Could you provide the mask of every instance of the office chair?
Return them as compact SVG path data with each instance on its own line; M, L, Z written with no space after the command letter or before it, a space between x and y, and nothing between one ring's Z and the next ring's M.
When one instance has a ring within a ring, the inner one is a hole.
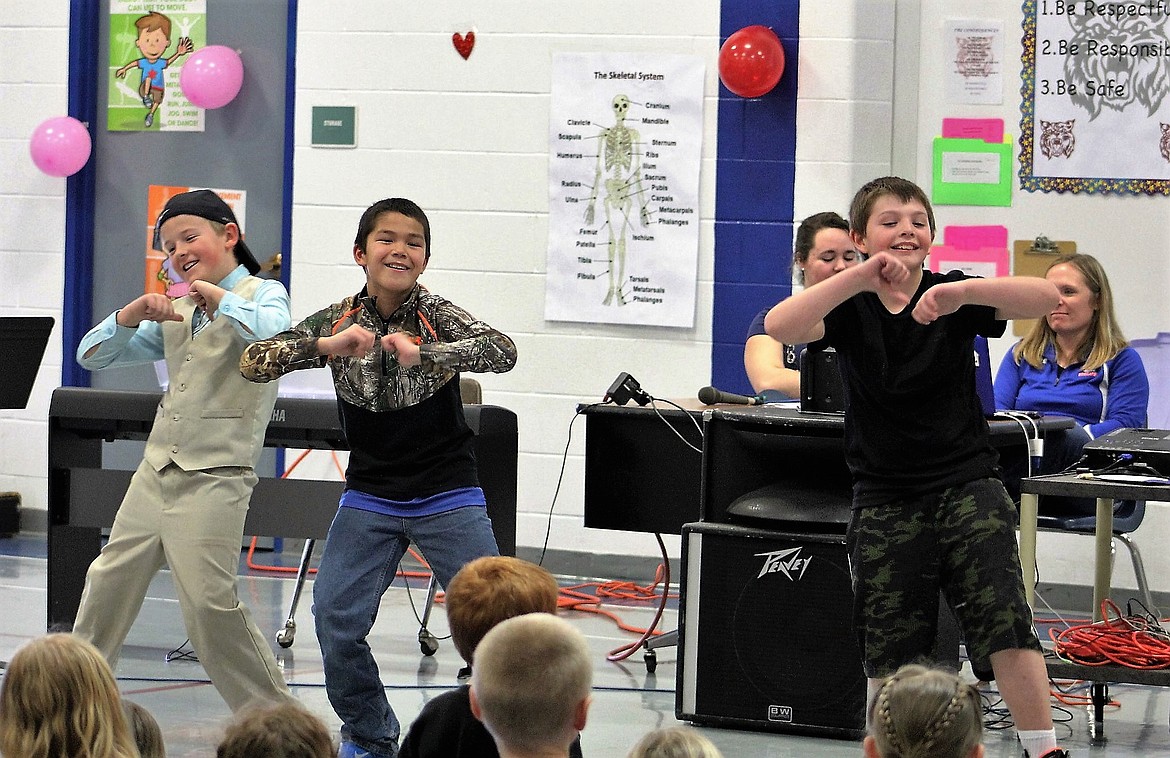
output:
M296 577L296 583L290 604L289 612L284 625L275 636L275 640L281 648L289 648L293 644L296 630L295 615L303 587L308 575L311 559L315 545L315 539L306 539ZM420 624L418 639L421 654L432 657L438 651L438 639L429 632L428 625L438 586L433 573L428 582L427 595ZM464 405L482 404L482 388L477 379L461 376L459 386L461 399Z
M1122 542L1129 551L1141 599L1150 613L1160 617L1160 613L1153 602L1139 549L1128 536L1140 526L1144 517L1146 506L1145 501L1132 501L1128 500L1115 503L1113 523L1113 548L1111 552L1111 559L1115 555L1115 546L1117 541ZM1045 515L1042 511L1037 518L1037 530L1058 533L1073 533L1094 535L1096 526L1097 516ZM1111 560L1110 575L1113 567Z

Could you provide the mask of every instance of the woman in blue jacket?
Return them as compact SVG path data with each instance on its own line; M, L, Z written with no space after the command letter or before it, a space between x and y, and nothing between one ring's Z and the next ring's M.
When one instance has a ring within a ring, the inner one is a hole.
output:
M1048 433L1040 473L1059 473L1078 461L1085 442L1120 428L1145 426L1150 386L1141 358L1128 344L1117 323L1111 289L1102 265L1090 254L1074 254L1058 257L1047 269L1046 278L1057 285L1061 298L1055 310L1035 324L1031 332L1012 348L1000 365L994 387L997 409L1034 410L1074 418L1078 426L1063 433ZM1091 508L1072 508L1077 512L1094 513Z

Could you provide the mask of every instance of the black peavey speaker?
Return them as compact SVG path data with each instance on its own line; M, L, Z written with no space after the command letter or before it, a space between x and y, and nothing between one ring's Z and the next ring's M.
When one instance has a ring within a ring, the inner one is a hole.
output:
M703 522L683 525L678 656L675 711L678 719L715 726L811 734L855 740L863 736L867 683L852 620L853 597L844 536L780 532ZM940 598L939 632L933 656L935 663L957 670L960 633L949 610Z
M782 533L722 524L700 523L684 525L676 698L676 715L679 719L718 726L806 733L852 739L863 736L866 681L851 618L852 594L844 536Z

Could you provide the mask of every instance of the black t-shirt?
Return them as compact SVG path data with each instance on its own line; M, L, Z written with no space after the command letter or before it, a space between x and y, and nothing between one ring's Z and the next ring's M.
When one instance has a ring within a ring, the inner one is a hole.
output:
M835 307L825 318L826 341L838 350L845 391L845 457L854 477L854 507L876 505L995 475L998 457L988 438L987 426L975 388L973 338L978 333L990 338L1002 335L1007 322L996 319L994 307L968 305L927 325L918 324L910 314L926 289L937 284L971 278L956 270L942 275L924 269L922 283L909 304L900 313L890 313L875 293L864 292Z
M483 725L471 713L468 685L464 685L459 688L442 693L426 703L402 740L399 754L400 758L497 758L499 754L492 737ZM583 758L579 735L570 747L570 758Z
M378 412L370 411L339 399L341 421L351 451L346 476L346 486L377 497L394 500L408 500L466 487L479 487L473 446L474 435L465 421L457 375L431 395L412 405L397 409Z

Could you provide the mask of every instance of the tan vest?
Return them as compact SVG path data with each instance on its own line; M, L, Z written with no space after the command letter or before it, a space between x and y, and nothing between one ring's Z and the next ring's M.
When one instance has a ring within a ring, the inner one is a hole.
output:
M174 302L175 311L185 317L183 322L164 322L162 326L169 384L160 404L145 450L145 460L158 471L172 461L185 471L225 466L255 467L262 450L266 427L270 420L277 395L277 382L258 384L247 381L240 375L238 363L246 343L225 318L218 318L203 326L197 337L192 338L192 322L195 306L191 298L183 297ZM262 280L249 276L241 280L233 289L233 293L250 300Z

